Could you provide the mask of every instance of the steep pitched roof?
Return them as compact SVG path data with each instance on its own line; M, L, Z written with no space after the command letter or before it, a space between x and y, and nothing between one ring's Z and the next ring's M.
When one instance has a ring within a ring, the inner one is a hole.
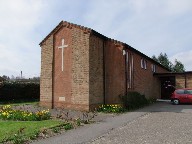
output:
M57 32L60 28L65 27L72 28L73 27L78 28L82 30L83 30L88 33L92 32L96 32L94 33L97 34L102 35L92 29L79 25L75 24L65 21L61 21L47 36L41 41L39 45L41 46L43 43L44 42L53 34Z
M157 65L158 65L169 71L170 71L170 70L159 63L155 61L146 55L134 48L127 44L120 41L109 38L94 30L90 28L75 24L65 21L61 21L46 37L41 41L39 45L41 46L51 35L57 32L60 28L65 27L71 28L73 27L78 28L88 33L92 33L97 36L103 39L111 41L116 44L122 45L126 48L129 49L134 52L151 61Z

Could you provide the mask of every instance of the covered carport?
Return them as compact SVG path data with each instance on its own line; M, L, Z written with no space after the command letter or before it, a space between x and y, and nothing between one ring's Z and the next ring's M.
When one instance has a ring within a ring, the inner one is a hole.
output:
M175 73L154 73L154 76L158 77L160 81L161 85L161 99L170 99L170 97L172 93L175 89L182 88L192 88L192 71L187 71L189 72Z

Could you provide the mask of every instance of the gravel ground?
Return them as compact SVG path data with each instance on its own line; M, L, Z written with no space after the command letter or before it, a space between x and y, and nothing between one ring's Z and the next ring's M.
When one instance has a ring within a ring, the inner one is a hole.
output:
M95 144L104 144L108 143L119 144L191 144L192 142L192 117L191 113L163 112L153 112L145 115L133 121L122 127L115 129L95 140L88 143Z

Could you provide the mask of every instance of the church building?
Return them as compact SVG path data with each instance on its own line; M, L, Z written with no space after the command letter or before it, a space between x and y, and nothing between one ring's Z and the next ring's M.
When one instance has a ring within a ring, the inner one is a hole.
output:
M75 109L88 111L96 107L101 104L114 104L121 103L120 95L121 96L125 95L128 91L136 91L146 96L146 98L161 98L162 90L162 84L166 81L173 77L173 82L177 82L175 74L173 74L166 68L152 59L125 43L111 39L99 33L92 29L64 21L61 21L43 40L40 44L41 48L41 68L40 91L40 104L52 108L60 107L68 109ZM191 80L190 84L192 84Z

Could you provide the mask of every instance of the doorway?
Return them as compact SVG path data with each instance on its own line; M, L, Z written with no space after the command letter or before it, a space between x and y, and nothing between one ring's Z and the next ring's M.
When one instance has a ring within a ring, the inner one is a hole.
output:
M165 77L160 77L161 85L161 99L170 99L172 93L174 92L175 88L175 76L163 76Z

